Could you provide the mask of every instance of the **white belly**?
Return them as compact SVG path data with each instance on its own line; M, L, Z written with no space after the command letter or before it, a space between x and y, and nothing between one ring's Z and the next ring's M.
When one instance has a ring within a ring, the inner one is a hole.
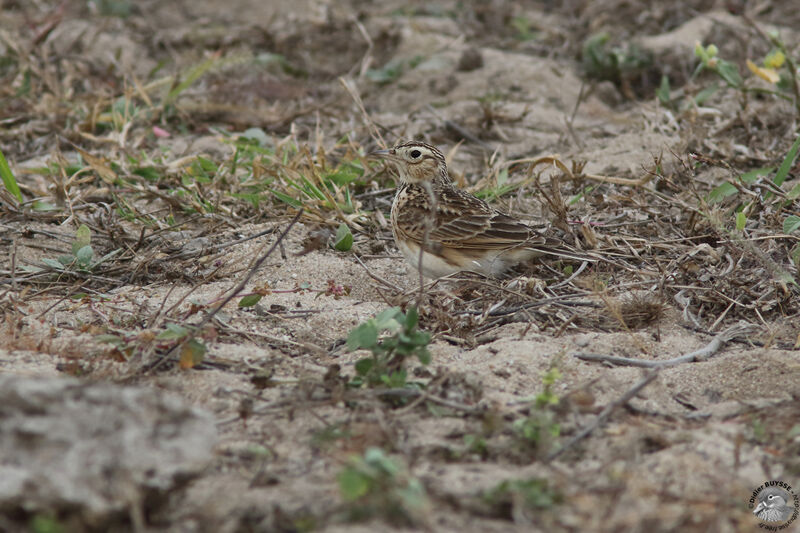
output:
M453 266L445 261L441 258L426 251L422 257L422 267L423 275L429 278L437 278L458 272L462 269ZM412 243L399 242L396 238L396 243L399 249L405 258L415 271L419 271L420 247Z

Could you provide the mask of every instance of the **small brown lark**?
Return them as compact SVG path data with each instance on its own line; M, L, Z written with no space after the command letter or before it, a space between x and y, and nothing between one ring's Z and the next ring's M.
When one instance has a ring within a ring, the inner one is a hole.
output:
M456 187L449 176L444 156L437 148L419 141L399 143L391 149L372 152L370 156L386 158L397 170L400 182L391 210L391 223L396 244L406 259L415 269L419 269L420 251L423 242L427 243L422 258L422 273L429 278L436 278L462 271L472 271L491 276L497 276L516 264L544 254L553 255L580 261L595 261L571 249L563 242L544 237L532 228L491 207L484 201Z

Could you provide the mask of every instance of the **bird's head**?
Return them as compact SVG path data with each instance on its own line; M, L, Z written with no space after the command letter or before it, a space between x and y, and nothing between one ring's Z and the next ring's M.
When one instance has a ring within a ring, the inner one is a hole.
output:
M756 514L761 511L767 509L779 508L785 506L787 503L787 499L788 495L782 489L775 487L769 487L763 491L759 496L759 503L753 512Z
M383 158L394 165L398 172L400 181L405 183L416 184L426 182L439 183L445 183L450 181L445 159L443 154L436 148L423 142L416 141L402 142L390 149L374 151L369 156Z

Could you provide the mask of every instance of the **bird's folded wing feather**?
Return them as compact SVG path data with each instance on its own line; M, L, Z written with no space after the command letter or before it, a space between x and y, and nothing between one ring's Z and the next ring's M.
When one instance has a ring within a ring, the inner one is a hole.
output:
M526 244L545 244L545 239L537 234L527 226L491 208L481 200L463 193L457 189L440 195L436 208L436 218L428 236L429 242L437 242L450 247L466 248L501 249ZM414 202L409 202L398 216L398 226L405 238L421 243L425 236L426 222L431 215L429 204L421 194Z

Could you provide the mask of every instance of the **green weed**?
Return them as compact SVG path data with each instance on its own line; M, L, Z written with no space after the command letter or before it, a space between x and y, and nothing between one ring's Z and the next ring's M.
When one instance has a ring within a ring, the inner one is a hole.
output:
M553 384L562 377L557 367L552 367L542 376L543 390L534 399L528 416L514 421L512 428L519 441L525 448L533 450L538 454L547 453L556 439L560 434L561 426L556 420L556 414L553 409L559 402L559 397L553 392Z
M354 329L348 336L347 346L350 351L361 349L369 350L372 355L358 361L355 366L356 377L350 382L351 386L357 387L365 384L371 387L382 385L392 388L400 388L408 386L405 364L409 358L416 357L423 365L430 364L430 354L427 348L432 334L418 329L418 315L416 307L410 307L405 315L399 307L392 307L380 313Z
M337 476L340 494L346 505L348 519L354 521L366 520L371 518L380 517L388 523L410 525L422 523L429 504L425 491L420 481L413 477L395 460L387 456L380 448L368 448L363 456L353 456L346 467Z
M550 487L546 479L532 478L525 480L505 480L482 494L482 499L492 507L494 514L511 520L521 512L535 512L550 509L561 503L563 499L561 495Z

